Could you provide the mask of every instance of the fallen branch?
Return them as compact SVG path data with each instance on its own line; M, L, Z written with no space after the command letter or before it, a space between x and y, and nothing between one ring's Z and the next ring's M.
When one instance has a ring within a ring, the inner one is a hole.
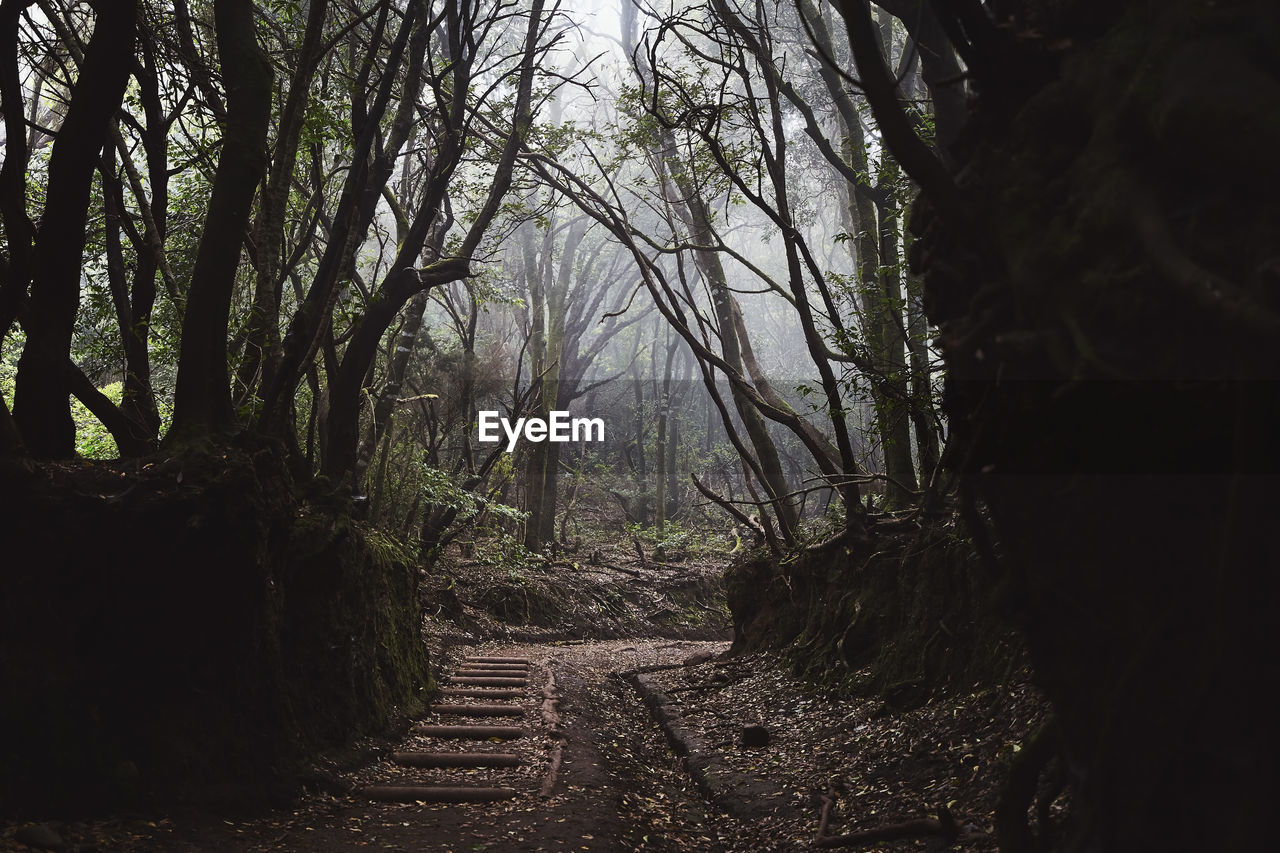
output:
M764 538L765 534L764 529L745 513L740 510L730 501L718 495L700 481L696 475L691 473L690 477L695 486L702 495L726 511L742 525L750 529L760 538Z
M643 578L647 576L642 571L628 568L612 564L603 564L603 567L638 578Z
M503 787L416 786L372 786L359 789L357 793L375 801L404 803L421 802L441 802L445 803L482 802L514 798L518 794L514 789Z
M761 788L750 802L734 796L725 781L734 771L696 729L685 722L677 706L657 682L645 675L632 672L617 674L635 688L663 732L672 750L681 761L697 789L710 800L737 817L758 816L761 806L782 795L782 789L770 780L757 780L757 783L767 783L770 789Z
M954 818L946 807L939 808L937 819L927 818L907 821L835 836L824 835L834 799L829 795L823 798L823 806L818 832L813 843L817 848L828 849L869 845L898 840L915 839L937 836L949 842L958 838L960 829Z
M561 726L561 718L558 708L559 696L554 672L548 659L545 663L548 673L548 680L542 691L541 716L550 736L555 740L551 752L548 770L540 791L541 798L545 799L551 796L562 764L563 750L567 738Z

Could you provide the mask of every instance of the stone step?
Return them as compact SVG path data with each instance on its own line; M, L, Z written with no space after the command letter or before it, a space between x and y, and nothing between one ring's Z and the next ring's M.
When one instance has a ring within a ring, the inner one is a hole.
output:
M444 738L483 740L490 738L511 739L523 737L525 733L524 728L513 726L459 725L434 725L420 724L414 726L410 731L415 734Z
M522 716L524 712L520 706L504 705L468 704L433 704L430 709L438 714L465 716Z
M431 802L485 802L512 798L518 795L514 789L503 787L418 786L406 785L398 786L372 786L360 789L357 793L377 801L407 803L422 801Z
M521 764L520 757L514 754L501 753L446 752L399 751L392 754L393 762L407 766L436 768L451 767L515 767Z

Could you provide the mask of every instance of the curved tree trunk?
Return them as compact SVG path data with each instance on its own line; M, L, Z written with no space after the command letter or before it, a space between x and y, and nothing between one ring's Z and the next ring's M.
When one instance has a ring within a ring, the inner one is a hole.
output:
M274 369L280 350L279 313L283 281L282 264L285 218L311 86L321 55L321 40L328 10L328 0L311 0L301 49L281 114L270 171L261 195L260 210L253 229L256 245L255 292L248 325L243 357L238 369L237 396L247 398L253 395L264 372Z
M93 32L72 94L67 114L54 145L50 161L46 203L32 257L31 293L23 323L27 335L16 378L14 418L28 450L38 457L71 457L75 451L75 426L69 409L70 384L64 368L70 352L80 294L80 279L92 178L112 117L122 101L132 61L136 27L136 0L99 5Z
M226 84L228 117L203 232L194 267L184 320L176 386L174 420L167 442L201 441L215 431L231 429L234 424L227 355L228 325L232 294L253 199L266 166L266 136L270 119L272 70L256 39L253 4L248 0L216 0L214 14L219 57Z

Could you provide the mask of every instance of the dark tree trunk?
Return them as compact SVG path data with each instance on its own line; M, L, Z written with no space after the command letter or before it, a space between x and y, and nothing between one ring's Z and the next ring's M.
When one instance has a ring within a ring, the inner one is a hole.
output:
M136 1L124 0L101 5L64 121L51 154L45 208L33 253L31 293L23 323L27 336L16 377L14 417L25 444L34 455L51 458L73 456L75 448L75 428L69 405L70 384L66 373L80 294L80 278L92 177L107 134L108 124L121 103L132 62L136 25Z
M407 269L399 274L397 281L384 283L384 293L369 305L338 366L330 374L328 427L322 459L322 472L335 481L352 475L356 467L359 436L360 405L364 380L377 354L382 337L406 302L416 294L431 286L465 275L466 263L459 261L441 262L430 274Z
M194 266L184 320L176 387L174 420L168 440L179 442L201 441L216 431L231 429L235 423L229 380L227 345L230 306L246 228L251 216L253 198L266 166L266 136L270 119L272 70L256 39L253 4L248 0L216 0L214 14L219 57L225 81L228 116L203 233Z
M337 285L344 271L351 269L356 248L362 243L383 188L395 167L387 156L373 157L376 140L381 140L381 123L390 105L393 88L422 4L414 2L409 5L390 48L372 106L363 104L364 88L372 71L372 63L367 64L363 75L354 82L359 101L353 111L360 114L361 123L352 126L356 136L351 152L351 162L332 221L329 236L311 284L291 320L281 347L279 362L262 379L260 426L272 432L286 432L287 410L291 407L293 394L321 342L337 292ZM353 437L349 462L354 462L356 450ZM376 25L379 33L385 22L385 15Z
M1280 211L1275 202L1280 105L1273 59L1280 51L1274 2L1030 3L1004 26L974 29L965 60L978 92L961 169L971 201L966 224L938 206L927 188L913 215L914 254L947 367L945 396L950 449L972 533L988 532L986 599L1016 614L1058 722L1071 797L1067 830L1051 847L1063 851L1265 850L1275 846L1277 736L1271 697L1280 687L1273 632L1280 599L1275 504L1280 457L1275 439L1280 401L1280 323L1274 271ZM1061 50L1047 73L1034 52L1020 68L1009 44L1032 25ZM935 3L936 9L981 9L980 4ZM957 39L970 31L951 21Z
M0 98L6 136L4 161L0 171L0 219L3 223L7 250L7 262L0 266L0 341L7 336L26 297L31 275L32 246L35 236L34 228L27 214L26 184L29 153L18 64L19 19L24 4L6 2L0 9ZM6 407L3 417L10 416Z
M282 109L270 171L262 193L259 213L253 227L257 246L254 299L248 324L244 353L238 372L237 394L247 398L253 394L264 372L274 370L280 347L279 310L283 282L282 267L285 215L313 78L321 56L321 39L328 10L328 0L312 0L309 5L306 28L287 96Z
M940 457L939 433L935 423L935 408L929 352L926 340L928 333L928 323L922 308L922 283L919 276L908 274L906 282L907 300L906 308L911 385L911 415L917 448L921 486L927 485L932 479Z
M877 219L880 253L878 306L875 321L882 325L883 363L882 391L878 404L878 418L884 443L885 471L890 480L885 489L890 508L899 509L913 504L917 481L911 450L911 413L912 405L905 349L906 339L902 307L897 209L887 204L877 206Z
M372 423L358 454L355 471L355 482L360 483L380 442L389 429L397 400L401 391L428 301L428 293L422 292L410 299L402 327L396 338L396 344L390 358L385 381L374 406Z

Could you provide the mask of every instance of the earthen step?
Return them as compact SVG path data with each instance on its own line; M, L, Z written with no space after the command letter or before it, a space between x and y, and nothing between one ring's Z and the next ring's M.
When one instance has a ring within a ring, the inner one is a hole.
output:
M393 752L392 759L395 763L407 766L439 768L446 767L515 767L521 764L520 757L514 754L499 753L448 752L443 753L412 751Z
M447 688L439 688L437 692L440 696L473 698L498 699L518 699L525 697L525 692L518 690L490 688Z
M510 726L463 725L434 725L420 724L414 726L410 731L415 734L444 738L483 740L490 738L511 739L523 737L525 731L522 727Z
M360 794L376 801L408 803L421 801L432 802L485 802L513 798L518 794L514 789L503 787L414 786L413 786L373 786L359 789Z
M448 679L450 684L466 684L476 686L501 687L525 687L529 684L526 679L520 678L486 677L458 676L452 676Z
M460 669L455 671L455 675L466 677L492 677L515 678L526 678L528 674L522 671L479 669Z
M433 704L430 709L438 714L465 716L522 716L524 712L520 706L504 705L468 704Z
M525 658L503 657L495 657L475 656L466 658L464 662L473 663L489 663L502 664L500 663L530 665L531 661Z

